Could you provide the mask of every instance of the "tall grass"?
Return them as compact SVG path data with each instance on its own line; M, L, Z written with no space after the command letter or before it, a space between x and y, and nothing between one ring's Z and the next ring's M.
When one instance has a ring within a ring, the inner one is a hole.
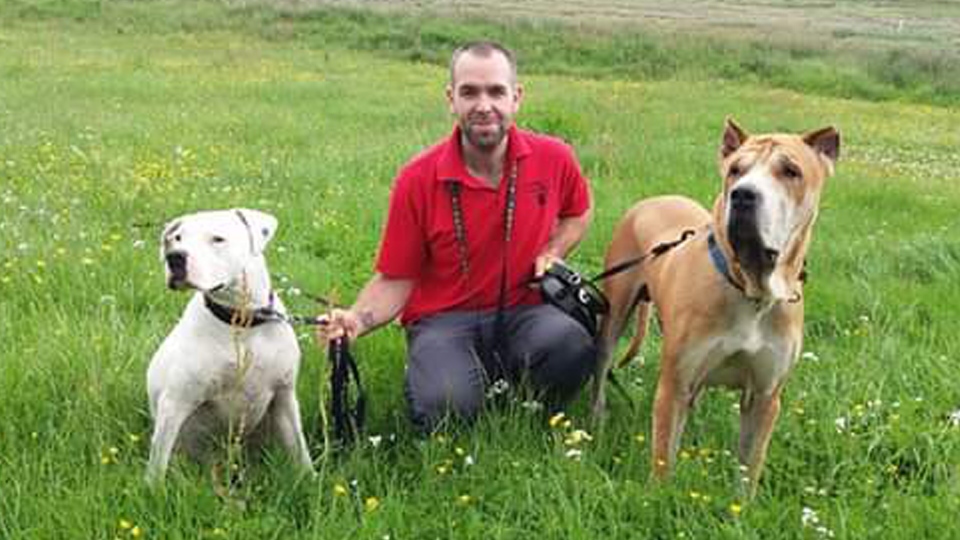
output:
M282 225L267 254L272 271L293 277L301 288L349 301L370 273L393 173L407 158L450 131L441 91L447 77L436 42L437 63L371 50L336 33L306 32L325 17L367 36L388 29L387 21L359 12L318 12L298 17L261 10L235 10L211 3L145 2L6 2L0 10L0 538L353 538L825 538L952 538L960 502L960 388L955 384L960 268L957 204L960 199L960 115L950 107L825 97L769 87L766 81L699 79L693 71L655 81L610 75L599 80L536 63L533 43L550 43L553 26L515 26L519 47L537 73L522 70L528 96L519 120L525 126L561 134L574 145L595 190L597 218L572 263L596 271L615 222L638 197L682 192L708 205L718 186L715 157L724 116L732 113L749 131L798 130L834 123L844 135L839 174L828 183L810 256L805 355L788 385L758 499L747 505L737 488L735 395L719 391L706 395L688 427L675 480L663 487L647 484L650 410L658 360L656 335L643 349L643 359L620 372L634 403L613 395L611 415L601 431L588 425L584 398L565 411L571 423L552 426L527 404L508 400L472 426L425 439L414 435L404 414L402 332L393 326L355 344L372 404L368 439L351 452L318 461L318 479L300 478L279 450L244 462L245 482L224 493L208 467L176 459L164 488L149 491L142 481L150 431L144 377L149 357L178 317L187 297L165 291L156 250L160 223L176 215L204 208L255 207L275 214ZM306 329L298 329L305 359L298 387L312 451L319 456L325 362ZM282 283L281 293L295 312L310 313L319 308ZM477 30L473 22L435 21L459 37ZM578 53L557 38L552 47L573 66ZM571 443L575 429L587 429L593 440Z

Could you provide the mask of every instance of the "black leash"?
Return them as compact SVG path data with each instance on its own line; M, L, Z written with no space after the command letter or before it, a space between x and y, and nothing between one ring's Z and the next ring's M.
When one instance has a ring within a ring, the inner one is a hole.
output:
M655 258L667 252L685 241L697 232L692 229L687 229L682 232L680 237L673 241L660 243L655 246L647 253L639 256L619 263L588 280L594 283L623 272L631 268L640 264L649 257Z
M364 426L366 403L366 399L356 362L349 348L349 340L344 336L331 342L328 350L328 354L331 365L331 406L334 430L334 436L343 446L354 442L359 438ZM355 392L351 395L350 387L352 381L356 388Z

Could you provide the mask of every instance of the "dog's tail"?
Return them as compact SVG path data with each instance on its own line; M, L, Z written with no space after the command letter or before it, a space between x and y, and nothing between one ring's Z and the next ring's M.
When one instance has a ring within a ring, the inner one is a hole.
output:
M618 369L623 367L635 358L646 336L651 306L649 299L644 298L642 295L646 291L641 289L641 295L636 302L636 329L626 351L617 364Z

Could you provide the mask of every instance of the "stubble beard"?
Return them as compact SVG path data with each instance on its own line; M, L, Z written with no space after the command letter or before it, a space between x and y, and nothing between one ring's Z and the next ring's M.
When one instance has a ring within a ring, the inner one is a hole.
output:
M466 139L471 145L479 150L488 152L494 150L500 145L507 135L507 130L503 122L497 125L497 129L491 132L481 132L475 131L469 121L464 121L461 125L461 129Z

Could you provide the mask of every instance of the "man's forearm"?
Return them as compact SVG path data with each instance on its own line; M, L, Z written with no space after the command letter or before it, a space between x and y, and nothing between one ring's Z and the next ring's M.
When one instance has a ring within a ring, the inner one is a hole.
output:
M585 234L591 220L592 212L593 211L589 210L580 216L564 218L559 221L554 232L549 241L544 253L563 259L578 244Z
M388 278L378 273L364 286L351 309L357 316L362 326L360 331L361 335L387 323L397 317L407 302L413 289L414 280Z

